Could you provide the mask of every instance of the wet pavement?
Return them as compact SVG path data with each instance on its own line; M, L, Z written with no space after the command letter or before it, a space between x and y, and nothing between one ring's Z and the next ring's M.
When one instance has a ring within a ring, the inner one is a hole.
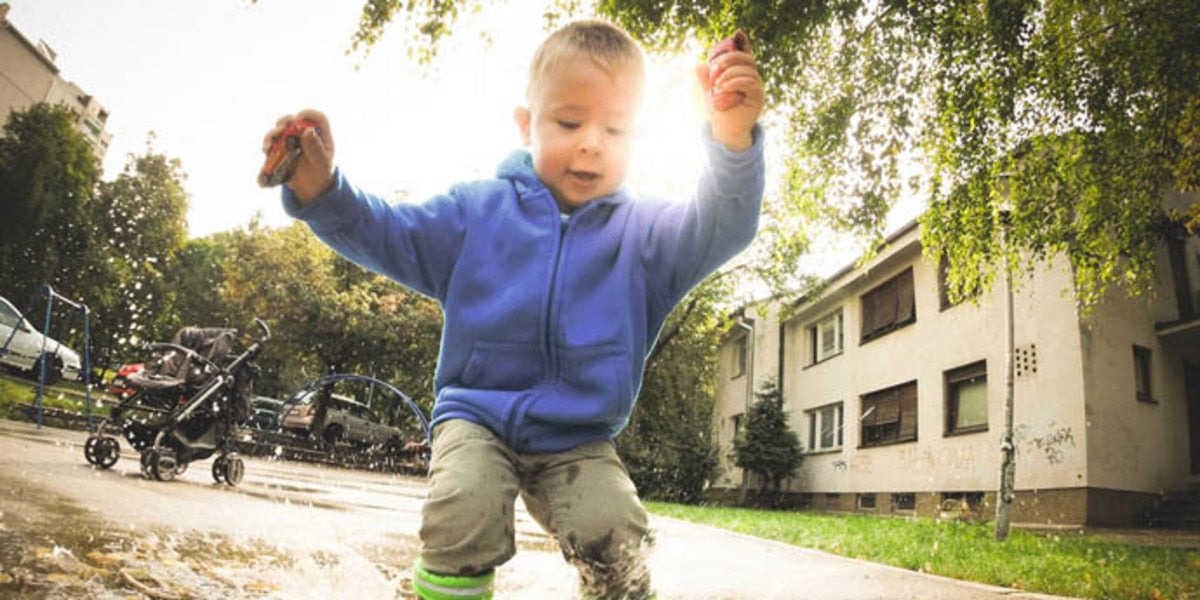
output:
M110 470L93 469L83 459L84 434L0 419L0 598L348 598L374 599L411 598L407 575L417 548L416 534L425 483L420 478L247 458L245 479L236 489L213 482L209 460L197 462L172 482L151 481L141 478L137 457L122 440L122 459ZM660 600L942 599L1051 598L1036 594L954 580L842 557L654 516L657 543L648 559ZM497 599L563 599L575 597L575 578L552 542L522 510L518 511L518 555L497 573Z

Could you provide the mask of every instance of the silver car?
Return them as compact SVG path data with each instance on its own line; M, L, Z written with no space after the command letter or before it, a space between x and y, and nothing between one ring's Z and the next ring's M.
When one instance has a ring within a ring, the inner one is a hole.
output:
M0 364L19 371L35 379L40 377L43 356L47 358L46 367L46 384L55 384L64 377L74 380L82 380L83 372L79 354L55 339L45 336L33 326L11 302L4 297L0 297Z

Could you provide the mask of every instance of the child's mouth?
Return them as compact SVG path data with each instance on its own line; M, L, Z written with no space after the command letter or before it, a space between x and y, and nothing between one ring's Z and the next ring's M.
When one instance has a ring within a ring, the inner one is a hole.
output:
M582 171L569 170L568 175L572 178L584 183L591 183L600 179L600 175L597 173Z

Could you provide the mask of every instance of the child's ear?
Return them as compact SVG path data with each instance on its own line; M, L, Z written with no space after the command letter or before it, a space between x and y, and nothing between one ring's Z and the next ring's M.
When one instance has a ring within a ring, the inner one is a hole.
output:
M528 146L531 142L530 130L531 120L531 112L527 107L519 106L514 109L514 120L519 129L524 145Z

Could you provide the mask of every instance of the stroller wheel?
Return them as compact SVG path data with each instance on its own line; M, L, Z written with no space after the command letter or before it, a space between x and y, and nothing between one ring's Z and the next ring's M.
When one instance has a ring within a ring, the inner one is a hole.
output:
M166 448L150 448L142 453L143 472L148 471L153 478L162 481L170 481L176 476L177 462L173 452Z
M220 483L225 483L228 470L228 461L225 455L222 454L215 459L212 464L212 476L215 482Z
M186 472L190 463L181 461L176 465L174 474L177 476L182 474Z
M219 483L224 483L231 486L235 486L239 484L243 478L244 474L244 461L235 455L230 456L222 454L218 458L214 460L212 468L212 475L215 481Z
M119 458L119 454L120 450L118 441L114 438L101 435L93 435L88 438L84 445L85 458L89 463L103 469L107 469L113 466Z
M90 436L83 445L83 457L87 459L89 464L105 469L113 466L121 455L121 449L115 439L104 436Z
M244 476L244 461L238 457L233 457L228 460L228 466L226 474L226 482L231 486L236 486L241 482Z

